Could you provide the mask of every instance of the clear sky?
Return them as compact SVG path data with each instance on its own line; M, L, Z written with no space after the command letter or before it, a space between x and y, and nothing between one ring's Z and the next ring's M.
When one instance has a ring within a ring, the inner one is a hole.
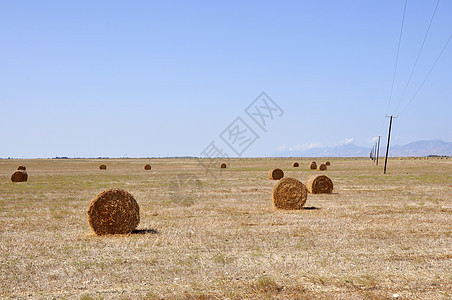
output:
M405 144L416 140L439 139L452 142L452 41L448 46L418 94L413 98L452 32L452 1L441 1L406 93L402 96L436 5L437 1L408 1L393 92L390 97L405 0L367 1L49 1L17 1L1 0L0 9L0 157L30 158L64 156L89 157L134 157L198 155L212 142L230 155L234 153L220 136L238 116L260 137L242 152L242 156L268 156L282 149L304 149L313 145L332 146L350 142L371 148L373 137L380 135L386 138L388 122L384 114L399 114L393 125L393 144ZM264 132L244 111L263 91L283 110L268 121Z

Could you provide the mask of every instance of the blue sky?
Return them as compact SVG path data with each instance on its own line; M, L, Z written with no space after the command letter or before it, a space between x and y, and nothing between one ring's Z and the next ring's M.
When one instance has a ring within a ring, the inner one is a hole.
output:
M446 49L417 96L413 97L451 34L452 1L444 1L440 3L406 95L402 96L437 1L408 1L393 94L389 102L403 10L405 1L230 1L4 1L0 3L0 157L26 158L64 156L90 157L105 156L115 157L126 156L135 157L199 155L212 141L230 155L235 154L219 136L238 116L260 136L241 155L246 156L268 156L280 150L303 149L314 146L332 146L350 142L371 148L373 137L380 135L386 138L388 122L384 114L398 114L399 118L394 121L392 143L405 144L416 140L437 139L452 141L451 100L452 41ZM243 110L264 91L285 112L271 120L264 132Z

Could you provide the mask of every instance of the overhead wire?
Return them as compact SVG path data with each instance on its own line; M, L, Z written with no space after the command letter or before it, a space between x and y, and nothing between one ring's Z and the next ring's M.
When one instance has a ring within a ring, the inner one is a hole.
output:
M430 75L433 70L441 57L443 54L449 43L452 38L452 32L449 37L443 47L441 51L426 76L417 90L413 96L403 109L403 111L408 107L409 107L420 91Z
M401 27L399 37L397 52L395 65L393 75L392 83L390 93L390 95L387 108L386 113L389 111L390 103L391 103L394 86L396 75L399 57L400 49L401 42L404 24L405 16L406 12L407 2L409 0L405 0L404 8L403 13Z
M432 24L438 7L440 2L440 0L438 0L431 18L422 43L418 53L414 64L412 69L408 80L403 91L402 95L399 100L394 111L394 115L404 98L406 94L407 90L412 78L419 60L421 54L426 41L428 35Z

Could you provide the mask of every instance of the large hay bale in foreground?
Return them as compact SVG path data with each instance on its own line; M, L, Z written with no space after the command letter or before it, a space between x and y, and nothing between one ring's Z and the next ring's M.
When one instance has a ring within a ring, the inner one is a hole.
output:
M18 167L17 170L21 170L25 171L26 170L26 166L22 166L22 165Z
M318 166L318 170L323 171L327 170L327 166L325 164L321 164Z
M144 170L151 170L151 165L150 164L146 164L144 167Z
M274 207L281 209L301 209L305 203L307 199L307 189L303 183L296 179L287 177L288 178L283 178L273 187L272 192L272 200Z
M292 165L292 167L299 167L299 163L298 162L294 162Z
M136 228L140 221L139 208L138 204L132 195L123 189L108 189L96 196L90 204L88 211L88 220L91 227L97 235L116 234L129 234Z
M220 166L220 168L226 168L226 166L227 168L226 163L222 163Z
M269 170L268 174L268 178L271 180L278 180L284 177L284 173L281 169L277 168L275 169Z
M315 161L312 161L310 164L309 168L312 170L316 170L317 169L317 165Z
M329 179L326 175L318 174L313 174L308 177L306 184L307 189L309 193L316 194L324 194L324 193L328 194L332 193L333 187L333 183L330 178Z
M330 161L326 161L325 164L326 166L330 166L331 165Z
M23 182L27 181L28 177L28 175L26 171L24 170L16 170L11 176L11 181L14 182Z
M99 166L99 169L102 170L106 170L107 168L107 166L103 164Z

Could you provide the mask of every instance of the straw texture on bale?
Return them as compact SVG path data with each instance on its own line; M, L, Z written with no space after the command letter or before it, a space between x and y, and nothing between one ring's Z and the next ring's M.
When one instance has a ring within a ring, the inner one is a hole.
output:
M88 210L88 220L91 227L97 235L116 234L129 234L136 228L140 221L139 208L138 204L132 195L123 189L108 189L101 193L92 200Z
M315 161L311 162L309 169L310 168L312 170L313 170L317 169L317 165Z
M268 174L268 178L271 180L278 180L284 177L284 173L281 169L277 168L275 169L269 170Z
M102 165L99 166L99 169L102 170L106 170L107 168L107 166L102 164Z
M22 170L16 170L11 176L11 181L14 182L22 182L27 181L28 177L28 175L26 171Z
M327 170L327 166L325 164L321 164L318 166L318 170L324 171Z
M329 178L325 175L317 174L313 174L308 177L306 184L307 189L309 193L316 194L328 194L332 193L333 187L333 183L330 178Z
M294 209L301 209L305 203L307 199L307 190L305 185L296 179L287 177L288 178L283 178L273 187L272 192L272 200L274 207L281 209L293 210Z
M299 163L298 162L294 162L292 165L292 167L299 167Z
M331 165L330 161L326 161L325 164L326 166L330 166Z
M146 170L151 170L151 165L147 164L144 166L145 171Z
M224 163L222 163L220 167L221 168L226 168L226 164Z
M26 169L26 167L24 166L19 166L17 169L17 170L21 170L25 171Z

